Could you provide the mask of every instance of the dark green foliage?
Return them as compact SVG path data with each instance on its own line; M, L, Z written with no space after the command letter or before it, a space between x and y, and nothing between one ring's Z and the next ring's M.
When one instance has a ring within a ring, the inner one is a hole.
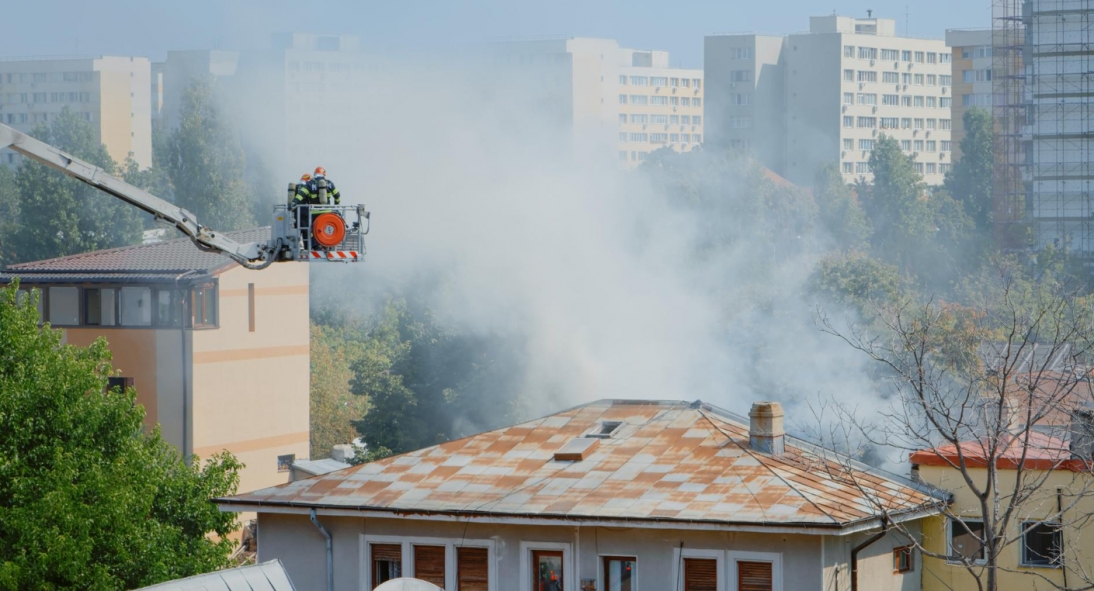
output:
M234 529L235 514L222 513L208 499L235 493L240 465L230 454L217 455L203 463L196 457L188 467L174 448L154 432L148 435L142 430L143 408L135 404L135 392L103 391L112 372L107 344L102 338L86 348L60 344L60 333L39 325L34 301L17 304L16 285L0 290L0 590L129 589L227 567L233 543L225 537Z
M986 235L991 231L992 217L993 130L992 115L984 109L974 108L966 111L963 116L964 138L960 141L961 156L946 177L944 186L951 196L962 204L966 213L972 218L979 232Z
M19 226L20 212L20 206L15 178L15 174L8 168L0 165L0 267L15 260L16 255L15 246L15 233Z
M870 225L859 202L851 188L845 183L837 165L833 164L820 168L815 176L813 189L818 208L818 217L821 227L831 235L835 247L841 249L859 249L865 246L871 233Z
M139 210L74 179L27 159L20 166L15 179L19 205L19 223L12 240L13 261L37 260L132 244L140 242L143 223ZM47 126L39 126L31 135L112 173L115 165L104 147L95 140L95 132L91 125L77 114L66 108Z

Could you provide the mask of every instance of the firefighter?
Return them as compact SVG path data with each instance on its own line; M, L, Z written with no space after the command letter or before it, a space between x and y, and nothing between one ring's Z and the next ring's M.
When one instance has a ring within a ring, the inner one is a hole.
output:
M333 182L326 178L326 172L324 167L320 166L314 170L314 177L309 186L315 193L317 199L318 197L318 184L321 178L326 180L328 201L336 205L340 205L340 193Z
M310 188L312 177L309 173L304 173L301 177L300 181L297 185L293 201L294 217L294 221L297 227L301 229L301 236L306 240L310 237L310 209L309 204L313 202L313 195L315 195L315 202L318 200L317 194L313 194ZM303 220L309 220L309 222L305 224Z

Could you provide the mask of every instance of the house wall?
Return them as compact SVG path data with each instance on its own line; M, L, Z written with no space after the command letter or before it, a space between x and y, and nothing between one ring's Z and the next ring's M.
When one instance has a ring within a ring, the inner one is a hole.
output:
M1074 526L1081 516L1094 514L1094 498L1091 494L1091 476L1058 469L1050 474L1034 471L1028 471L1025 482L1044 482L1027 502L1022 504L1020 521L1044 519L1056 512L1058 488L1063 494L1061 501L1064 508L1075 502L1074 508L1065 512L1065 523L1071 523L1071 527L1065 527L1063 537L1066 561L1071 565L1068 571L1094 572L1094 545L1082 543L1084 534L1089 535L1090 525ZM999 591L1054 589L1064 584L1062 569L1021 566L1021 544L1016 542L1003 549L1000 558ZM979 503L958 471L945 467L919 466L919 475L922 480L954 494L953 513L970 519L982 516ZM929 558L924 560L923 591L976 588L975 580L963 566L939 559ZM933 553L948 554L948 519L942 515L924 520L924 547ZM1015 475L1014 470L999 470L999 491L1013 490ZM984 483L987 475L985 469L969 469L974 481ZM1014 541L1019 535L1019 522L1014 522L1008 537ZM1082 579L1071 572L1068 584L1075 585Z
M729 575L731 562L738 558L779 558L782 590L816 589L842 591L850 588L848 560L851 549L872 534L842 537L793 534L770 534L560 525L509 525L388 518L339 517L319 515L319 520L333 537L334 588L338 590L369 591L366 543L404 543L404 575L411 575L409 548L416 538L431 545L490 544L493 548L491 591L531 591L530 554L532 549L564 549L564 588L578 590L583 579L596 579L602 590L602 556L636 556L636 590L662 591L681 588L679 565L682 556L716 557L721 561L719 591L733 591L737 588ZM281 559L297 589L304 591L325 590L325 540L306 515L259 513L258 561ZM860 590L911 591L920 587L919 569L901 576L892 572L892 549L903 544L891 534L860 553Z
M193 422L192 452L203 458L227 449L248 467L241 474L239 490L249 491L289 482L290 470L279 471L277 457L293 453L299 459L309 458L309 287L308 264L277 264L257 273L237 266L219 276L219 329L194 331L192 360ZM250 331L249 284L255 285L255 331Z

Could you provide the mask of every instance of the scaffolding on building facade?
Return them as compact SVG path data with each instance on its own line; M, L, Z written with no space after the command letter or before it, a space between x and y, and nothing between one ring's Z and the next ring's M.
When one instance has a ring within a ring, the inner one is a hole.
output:
M1094 143L1094 43L1091 26L1094 19L1094 0L993 0L993 107L996 129L993 193L996 227L1004 246L1042 248L1052 246L1082 258L1094 258L1094 165L1091 160Z

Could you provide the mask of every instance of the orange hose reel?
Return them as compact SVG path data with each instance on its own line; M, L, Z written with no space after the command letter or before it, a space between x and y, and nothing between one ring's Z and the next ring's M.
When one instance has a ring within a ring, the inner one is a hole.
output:
M345 222L342 217L334 213L322 213L314 218L312 225L312 230L315 242L324 247L333 247L343 242L346 232L346 227Z

